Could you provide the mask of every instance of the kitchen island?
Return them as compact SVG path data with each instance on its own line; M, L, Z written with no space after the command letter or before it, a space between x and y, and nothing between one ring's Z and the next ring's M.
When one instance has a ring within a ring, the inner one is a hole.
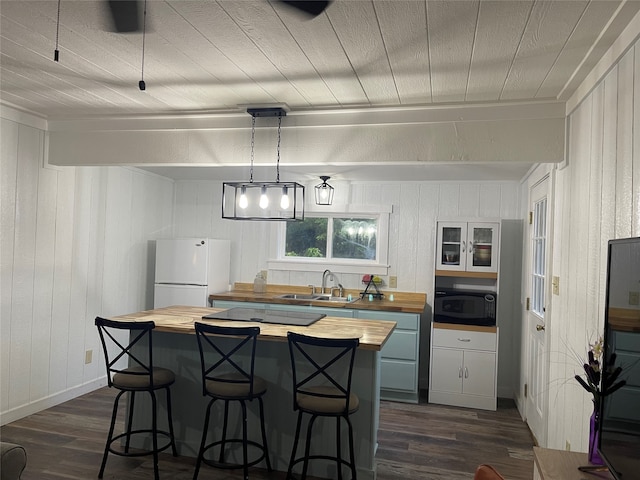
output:
M360 290L344 289L338 298L328 297L318 298L311 294L311 287L288 285L268 284L264 292L255 294L252 284L236 282L231 291L212 294L208 297L212 307L223 308L265 308L269 310L323 313L329 316L367 320L383 320L395 322L396 327L381 352L380 381L380 398L384 400L413 403L418 403L420 394L419 382L421 333L424 329L422 325L422 316L426 303L425 293L407 292L383 292L383 298L360 296ZM321 294L322 290L318 287L313 289L316 294Z
M270 457L275 470L286 471L292 446L296 420L293 408L291 370L287 339L287 331L322 337L359 337L360 343L354 367L353 390L360 397L360 409L350 417L354 427L355 453L359 479L375 480L375 456L379 411L380 351L395 328L395 323L389 321L342 318L327 316L306 327L241 321L205 320L209 324L229 326L259 326L261 330L256 351L256 373L269 381L269 389L264 398L266 423ZM174 426L179 454L195 457L198 450L207 400L202 393L199 353L195 335L194 322L211 313L224 310L217 308L173 306L113 317L112 320L133 321L154 321L156 325L153 342L154 365L173 369L176 374L176 382L171 388ZM311 446L330 451L335 450L334 425L331 421L315 432ZM327 462L316 462L311 467L310 475L324 478L336 478L335 464ZM249 404L249 435L258 439L259 431L255 405ZM150 402L136 401L137 415L150 408ZM165 402L161 394L159 404L164 407ZM230 432L233 436L238 434L238 430ZM217 428L214 419L211 428ZM166 418L160 413L158 419Z

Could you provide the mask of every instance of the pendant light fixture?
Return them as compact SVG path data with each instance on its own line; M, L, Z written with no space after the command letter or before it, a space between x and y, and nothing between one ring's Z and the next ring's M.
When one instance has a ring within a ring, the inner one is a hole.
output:
M334 192L334 188L326 182L331 178L328 176L320 176L322 183L315 186L315 201L317 205L332 205L333 198Z
M246 111L252 116L251 139L250 176L249 182L224 182L222 193L222 218L237 220L295 221L304 220L304 186L295 182L281 182L279 169L280 159L281 125L283 116L286 116L286 110L279 108L251 108ZM254 182L253 173L256 117L278 117L277 142L276 175L276 182Z

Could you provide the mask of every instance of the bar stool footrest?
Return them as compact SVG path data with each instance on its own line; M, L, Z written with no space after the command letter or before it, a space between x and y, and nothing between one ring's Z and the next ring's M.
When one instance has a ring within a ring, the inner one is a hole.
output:
M309 455L311 456L299 458L293 461L291 465L290 469L293 470L296 464L302 463L306 460L310 461L313 460L323 460L330 461L335 463L339 460L335 456L325 455ZM350 462L346 458L341 458L340 461L341 465L348 467L350 469L356 467ZM292 470L292 475L296 474Z
M133 448L138 451L132 452L125 452L123 444L120 449L116 449L111 446L118 440L128 437L126 432L113 437L109 443L108 451L116 455L128 457L136 457L150 455L154 453L154 449L142 449L130 446L129 449ZM172 446L172 437L169 432L157 430L158 441L160 441L161 437L169 442L165 445L159 446L157 450L158 453L164 451ZM132 439L137 435L152 435L152 429L143 429L141 430L135 430L129 433L129 435Z
M217 441L209 444L204 448L202 462L207 465L222 469L238 469L246 467L243 463L237 464L233 463L221 462L205 458L204 455L207 451L222 444L222 441ZM258 450L261 454L256 460L247 461L247 467L253 466L266 459L267 451L264 446L255 441L249 440L246 442L248 447L253 447ZM223 442L226 444L238 444L242 445L243 441L242 439L227 439Z

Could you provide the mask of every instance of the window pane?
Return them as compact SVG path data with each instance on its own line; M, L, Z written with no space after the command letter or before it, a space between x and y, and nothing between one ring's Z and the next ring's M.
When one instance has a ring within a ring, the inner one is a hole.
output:
M476 227L473 231L473 238L474 244L492 244L493 228L484 228Z
M304 221L287 223L286 228L286 237L285 256L311 257L326 257L327 234L328 218L321 218L307 217Z
M534 228L532 242L533 255L532 276L532 311L541 317L544 317L545 287L546 243L546 219L547 207L545 198L536 203L534 207L534 215L533 224Z
M333 226L333 240L332 245L334 258L359 259L376 260L376 254L377 220L368 218L335 218Z
M442 236L443 234L443 242L460 243L461 241L461 227L443 227Z

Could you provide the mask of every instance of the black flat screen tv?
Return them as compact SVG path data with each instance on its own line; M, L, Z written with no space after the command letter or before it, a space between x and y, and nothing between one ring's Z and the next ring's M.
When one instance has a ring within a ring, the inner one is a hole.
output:
M603 380L607 373L620 365L622 371L617 380L625 380L624 386L603 397L601 402L599 438L598 450L614 478L618 480L640 479L640 237L633 238L610 240L608 244L608 261L605 312L604 352L602 366Z

